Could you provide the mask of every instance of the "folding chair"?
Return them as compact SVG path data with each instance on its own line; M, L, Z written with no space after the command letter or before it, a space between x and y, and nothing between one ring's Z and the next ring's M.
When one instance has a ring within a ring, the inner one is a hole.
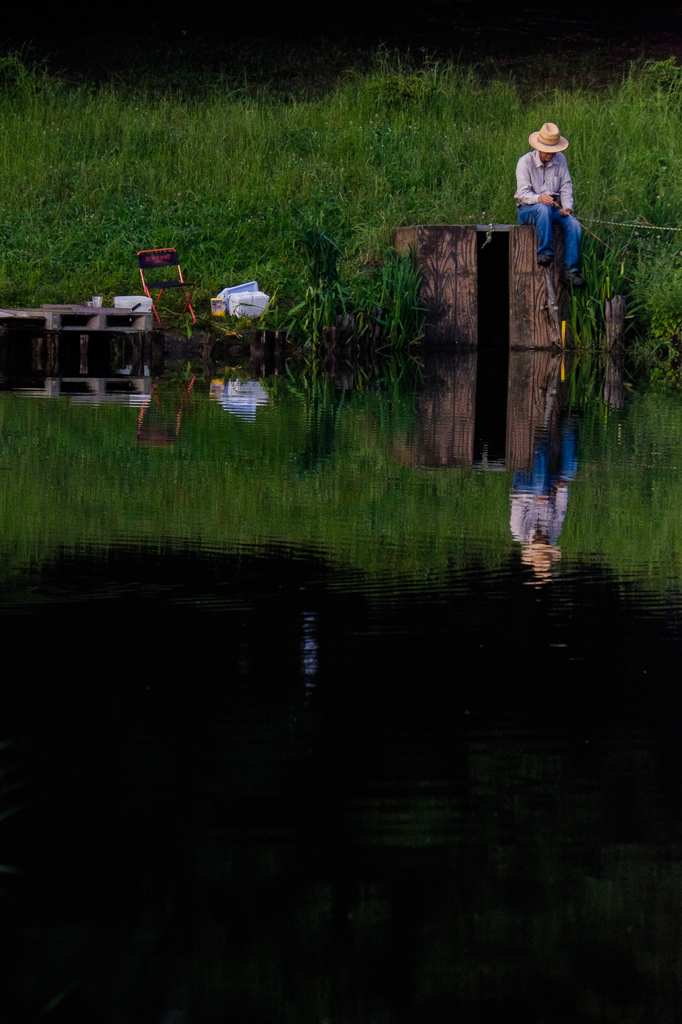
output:
M163 248L151 250L142 250L137 253L139 268L145 295L152 300L152 305L156 320L161 323L157 308L164 290L168 288L181 287L185 301L184 314L188 309L191 314L193 324L197 322L191 303L191 299L195 288L195 284L184 281L176 248ZM159 281L150 281L145 279L145 271L150 271L167 267L177 267L178 277ZM155 303L150 293L149 288L160 289ZM191 290L188 298L186 290L190 286Z

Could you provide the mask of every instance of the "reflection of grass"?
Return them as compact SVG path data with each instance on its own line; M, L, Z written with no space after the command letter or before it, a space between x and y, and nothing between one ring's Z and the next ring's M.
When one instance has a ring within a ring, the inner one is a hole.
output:
M5 395L0 398L0 465L9 469L0 499L0 520L6 569L45 557L63 545L108 545L114 542L197 543L217 547L270 541L316 546L329 557L349 560L358 567L408 570L452 564L469 557L460 542L467 535L497 546L496 559L504 559L512 544L508 531L508 480L505 475L455 471L414 471L394 454L414 430L415 410L409 395L387 395L379 402L375 392L350 393L343 403L323 389L302 388L299 397L288 393L286 382L278 378L275 402L259 411L255 424L244 422L197 396L184 414L178 440L172 448L154 449L135 446L137 411L115 406L81 409L63 400L37 403Z
M169 448L150 448L136 445L137 410L118 406L76 407L65 399L37 402L6 394L0 396L0 465L5 485L0 495L0 523L4 574L50 557L62 547L134 542L220 548L273 542L318 549L325 557L380 572L411 572L464 565L478 555L489 565L503 564L514 548L509 528L509 474L414 469L409 446L418 429L418 409L411 390L396 384L380 395L373 388L343 392L329 380L306 378L293 387L285 378L271 378L271 401L251 424L232 416L195 393L183 416L178 440ZM559 393L582 415L577 476L570 486L568 511L560 539L564 555L598 556L625 570L648 564L653 579L682 574L682 536L680 532L682 407L677 399L652 396L636 399L622 411L608 410L599 397L600 373L581 363Z

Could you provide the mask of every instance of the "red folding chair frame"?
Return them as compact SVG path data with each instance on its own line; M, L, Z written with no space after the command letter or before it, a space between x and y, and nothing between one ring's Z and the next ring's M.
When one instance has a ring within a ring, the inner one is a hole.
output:
M185 300L183 315L188 309L192 317L192 323L196 324L196 317L191 304L191 300L196 284L184 281L176 248L167 247L162 249L142 250L137 253L140 274L145 295L151 299L153 311L157 321L160 325L161 321L158 312L158 305L164 290L168 288L181 287ZM146 281L143 271L172 266L177 266L178 278L161 281ZM149 289L160 289L155 303ZM186 289L191 287L191 291L188 297Z

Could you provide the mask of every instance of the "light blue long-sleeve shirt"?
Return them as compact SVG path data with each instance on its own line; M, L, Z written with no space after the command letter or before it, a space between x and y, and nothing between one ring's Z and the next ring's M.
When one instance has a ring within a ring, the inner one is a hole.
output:
M537 150L533 150L519 159L516 170L517 188L515 195L517 205L532 205L537 203L541 194L548 193L557 201L562 209L573 209L573 195L572 182L563 152L554 153L552 158L546 165L541 159Z

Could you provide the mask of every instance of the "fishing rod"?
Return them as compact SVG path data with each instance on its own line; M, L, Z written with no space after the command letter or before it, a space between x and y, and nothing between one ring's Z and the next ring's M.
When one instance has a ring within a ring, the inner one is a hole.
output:
M611 251L615 253L615 250L609 245L605 242L589 228L580 221L572 214L570 215L575 217L573 218L580 224L581 228L591 235L602 244ZM561 210L562 208L559 203L552 199L552 205Z

